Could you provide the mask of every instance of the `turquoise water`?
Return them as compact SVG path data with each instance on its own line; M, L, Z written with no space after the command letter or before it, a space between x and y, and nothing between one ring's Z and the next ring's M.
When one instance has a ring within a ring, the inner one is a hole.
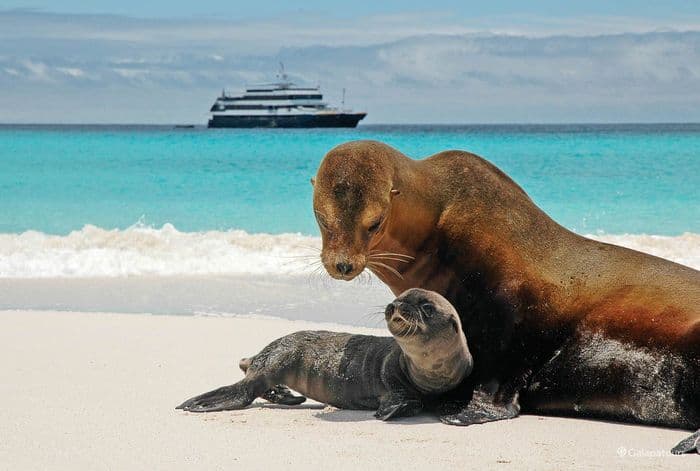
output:
M251 232L319 234L310 210L312 189L309 182L324 154L333 146L352 139L378 139L417 159L445 149L465 149L489 159L515 179L542 208L562 224L581 233L639 233L675 235L685 232L700 233L700 125L643 125L541 126L366 126L351 130L240 130L174 129L168 127L0 126L0 234L32 230L61 235L90 224L105 228L126 228L138 222L158 227L169 222L182 231L241 229Z

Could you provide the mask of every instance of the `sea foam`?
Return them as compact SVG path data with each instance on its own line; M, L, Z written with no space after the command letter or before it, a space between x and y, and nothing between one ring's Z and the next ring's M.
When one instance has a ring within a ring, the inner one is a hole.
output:
M64 236L49 235L31 230L20 234L0 234L0 277L30 278L78 277L150 275L219 275L242 274L276 274L281 275L308 274L316 265L312 264L317 258L321 239L297 234L250 234L241 230L194 232L180 232L169 223L159 228L138 225L122 230L115 229L109 230L90 225Z
M252 234L239 230L195 232L180 232L169 223L159 228L138 225L122 230L109 230L89 225L63 236L50 235L30 230L20 234L0 234L0 278L47 278L114 277L145 275L169 276L174 275L236 275L247 274L260 275L305 276L320 268L318 253L321 243L320 238L298 234ZM686 233L679 236L642 235L636 234L614 235L589 235L589 237L649 253L700 269L700 234Z

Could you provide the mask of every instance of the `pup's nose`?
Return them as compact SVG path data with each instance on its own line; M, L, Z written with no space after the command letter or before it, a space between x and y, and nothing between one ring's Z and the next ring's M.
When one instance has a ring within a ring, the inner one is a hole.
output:
M353 265L349 263L343 262L341 262L336 264L336 268L338 272L342 275L347 275L352 272L353 268Z
M407 313L402 308L403 302L395 300L386 307L385 312L385 318L388 320L396 320L396 319L404 321Z
M390 319L394 312L396 307L394 303L393 302L389 304L388 304L385 310L385 317L388 321Z

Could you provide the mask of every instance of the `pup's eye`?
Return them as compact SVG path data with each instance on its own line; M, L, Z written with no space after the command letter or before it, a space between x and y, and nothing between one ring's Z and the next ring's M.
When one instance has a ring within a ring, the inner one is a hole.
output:
M434 312L434 307L433 305L429 303L426 303L421 305L421 308L425 315L429 316L433 314Z
M368 229L368 233L373 233L377 231L381 224L382 220L382 218L378 218Z

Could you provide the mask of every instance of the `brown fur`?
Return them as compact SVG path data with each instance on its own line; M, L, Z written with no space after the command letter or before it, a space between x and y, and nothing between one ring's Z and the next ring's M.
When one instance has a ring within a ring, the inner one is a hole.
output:
M589 331L639 347L673 352L684 356L700 372L700 272L654 256L584 238L558 225L533 203L524 191L499 169L476 155L459 151L446 151L416 162L384 144L367 140L340 145L326 155L317 173L314 194L314 208L319 219L323 241L322 260L329 274L340 279L352 279L368 267L397 294L414 286L439 292L457 307L484 381L494 376L504 381L537 368L576 332ZM383 267L372 266L372 253L396 253L414 257L411 262L383 259L400 277ZM382 214L386 216L377 232L367 232L372 220ZM337 263L351 263L352 272L340 275L336 268ZM503 360L520 356L531 357L503 366ZM344 188L343 199L338 198L337 188ZM400 193L392 197L391 189Z

